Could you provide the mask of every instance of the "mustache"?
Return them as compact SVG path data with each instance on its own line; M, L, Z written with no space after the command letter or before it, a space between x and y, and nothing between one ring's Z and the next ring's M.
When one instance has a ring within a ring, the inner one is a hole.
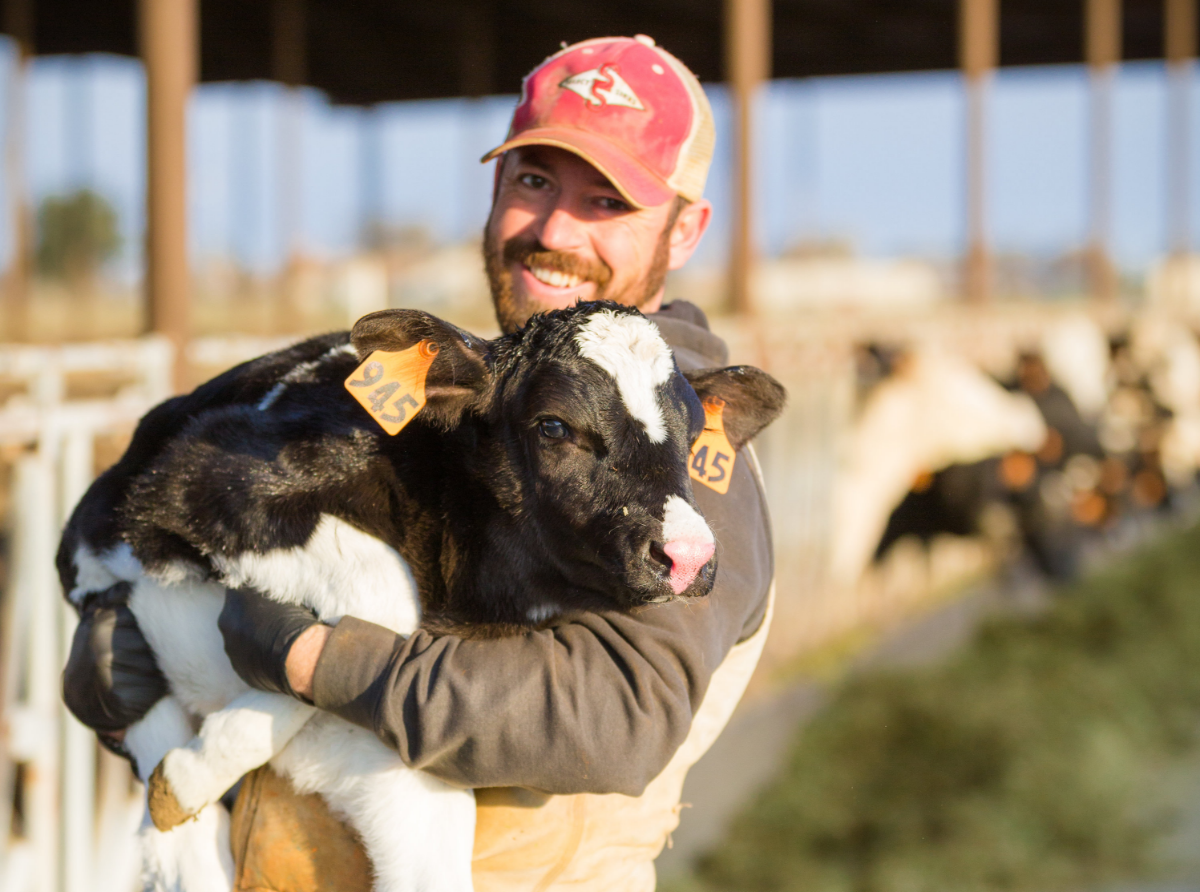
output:
M568 252L547 249L535 238L517 235L508 240L503 247L503 260L505 266L517 263L530 267L536 267L575 276L585 281L593 282L601 289L606 286L612 277L612 268L602 261L590 261Z

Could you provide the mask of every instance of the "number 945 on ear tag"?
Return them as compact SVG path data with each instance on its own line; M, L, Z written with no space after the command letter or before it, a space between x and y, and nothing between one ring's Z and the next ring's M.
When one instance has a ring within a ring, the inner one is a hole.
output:
M704 429L692 448L689 460L689 474L692 479L724 495L729 487L736 455L725 433L723 420L724 400L712 397L704 402L706 420Z
M375 351L344 381L346 389L389 435L396 436L426 404L425 385L429 369L438 352L438 345L432 340L423 340L412 347L399 352Z

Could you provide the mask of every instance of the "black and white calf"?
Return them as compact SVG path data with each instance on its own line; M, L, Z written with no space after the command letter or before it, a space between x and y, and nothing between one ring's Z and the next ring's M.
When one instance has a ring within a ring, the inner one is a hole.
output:
M688 451L706 423L701 399L722 398L726 435L737 449L779 414L784 390L762 371L744 366L682 375L654 325L632 309L599 302L535 317L519 332L486 342L422 312L399 310L370 314L346 334L323 336L241 366L147 414L122 460L97 480L74 513L60 546L59 567L66 595L77 607L117 585L131 589L127 600L170 683L170 692L125 737L144 781L153 773L160 800L195 818L165 832L144 823L146 878L155 889L228 890L232 875L224 810L211 804L245 772L269 761L301 791L317 791L361 834L381 890L469 890L474 818L473 796L408 768L370 733L290 698L248 690L229 666L216 625L226 586L254 586L277 600L308 605L326 622L350 614L407 634L421 624L468 634L506 634L575 610L630 608L709 593L716 570L713 535L695 507L688 475ZM396 437L388 437L342 384L373 351L399 352L424 343L437 353L427 371L424 407Z

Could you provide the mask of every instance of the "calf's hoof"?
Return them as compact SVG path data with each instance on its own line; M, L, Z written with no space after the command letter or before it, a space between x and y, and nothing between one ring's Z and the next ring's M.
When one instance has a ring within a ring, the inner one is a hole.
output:
M165 773L165 758L155 768L148 781L148 801L151 818L158 831L166 832L195 816L180 804Z

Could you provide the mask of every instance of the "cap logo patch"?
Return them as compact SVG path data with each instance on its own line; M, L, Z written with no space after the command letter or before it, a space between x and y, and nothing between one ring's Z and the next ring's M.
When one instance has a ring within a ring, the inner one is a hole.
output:
M613 65L609 64L589 70L570 76L558 85L575 93L580 96L590 105L598 107L604 105L621 106L643 111L645 107L628 83L622 78Z

